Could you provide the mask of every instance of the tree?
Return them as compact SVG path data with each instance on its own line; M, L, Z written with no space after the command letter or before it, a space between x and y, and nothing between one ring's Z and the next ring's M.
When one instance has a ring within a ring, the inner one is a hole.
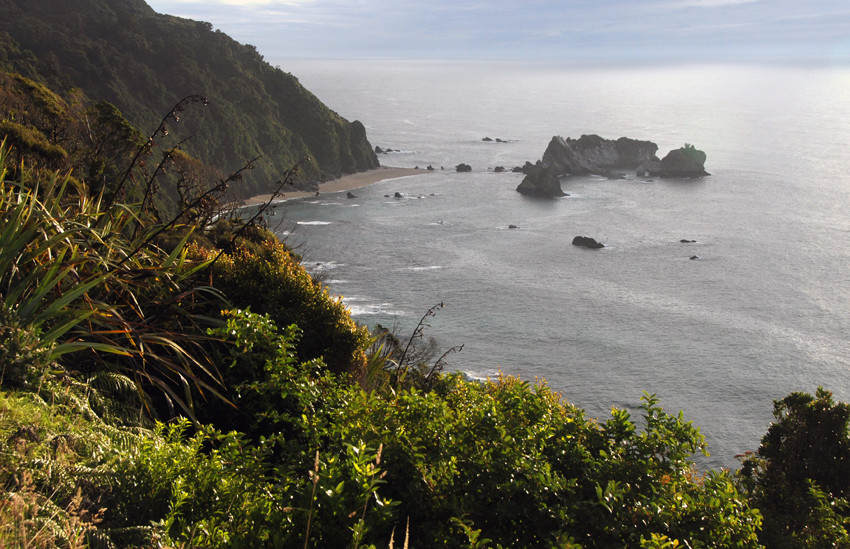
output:
M787 547L832 546L849 547L850 511L847 498L850 493L850 433L847 428L850 417L850 405L833 400L832 393L820 387L814 396L797 391L780 400L774 402L774 415L776 419L763 438L758 453L747 455L738 474L742 484L749 493L754 505L762 511L764 518L763 542L769 547Z

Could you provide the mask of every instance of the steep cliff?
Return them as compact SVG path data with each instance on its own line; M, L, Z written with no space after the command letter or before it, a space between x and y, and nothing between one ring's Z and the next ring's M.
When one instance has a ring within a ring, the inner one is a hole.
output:
M142 0L0 0L0 32L9 35L1 39L0 67L40 79L61 92L77 86L94 100L106 100L116 105L131 123L145 132L154 130L165 113L183 97L200 93L208 98L207 107L196 106L182 114L178 131L181 137L192 137L183 145L187 152L227 173L238 169L251 159L261 157L244 179L240 190L244 195L265 190L294 165L299 164L298 184L309 189L317 182L376 167L379 163L360 122L349 122L330 109L299 83L297 78L269 65L253 46L240 44L207 23L158 14Z

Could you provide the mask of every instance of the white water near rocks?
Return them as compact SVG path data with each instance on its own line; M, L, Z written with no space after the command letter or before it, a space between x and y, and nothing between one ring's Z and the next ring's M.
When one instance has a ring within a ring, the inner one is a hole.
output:
M839 68L724 66L611 69L573 69L548 65L402 61L285 61L281 65L342 116L364 122L371 144L403 151L379 156L383 165L422 168L424 173L355 190L355 200L339 193L288 202L277 211L289 243L299 245L308 267L325 270L330 291L342 295L359 322L395 326L402 335L410 332L426 309L442 300L445 304L427 331L445 348L464 343L463 352L452 356L451 366L481 378L501 371L531 380L539 377L594 416L605 418L612 406L636 409L643 390L660 395L665 410L683 413L707 435L711 458L698 460L702 467L736 467L735 454L756 449L772 418L772 399L824 385L844 401L850 400L850 82L850 70ZM515 192L522 175L491 171L539 159L553 134L577 138L584 133L652 140L660 146L659 156L688 142L707 152L710 177L691 181L584 177L561 180L569 198L534 201ZM570 245L577 234L603 241L607 247L595 252ZM471 164L472 173L455 173L455 164ZM485 135L508 143L483 142Z

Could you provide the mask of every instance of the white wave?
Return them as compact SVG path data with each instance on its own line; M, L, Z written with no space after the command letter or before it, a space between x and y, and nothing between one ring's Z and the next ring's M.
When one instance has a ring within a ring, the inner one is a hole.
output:
M362 301L359 299L343 298L344 303L349 310L352 316L386 315L397 316L405 316L404 312L399 310L393 309L393 303L381 303L377 304L373 303L366 303L360 304L356 303L352 303L352 301Z
M316 261L310 264L315 265L315 267L320 268L326 270L334 269L347 266L345 265L347 264L334 261Z
M406 270L417 272L442 269L444 267L439 265L434 265L432 266L410 267L406 268Z
M466 381L483 383L490 379L497 377L497 374L491 373L484 373L472 371L467 371L461 370L460 373Z
M300 225L329 225L333 223L329 221L328 221L298 221L297 224Z

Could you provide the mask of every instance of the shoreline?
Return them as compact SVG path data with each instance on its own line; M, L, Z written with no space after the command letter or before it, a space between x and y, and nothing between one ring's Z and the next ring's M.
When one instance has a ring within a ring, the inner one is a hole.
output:
M335 180L319 184L319 193L329 193L352 190L370 185L381 181L425 173L429 173L425 170L410 168L388 167L383 166L368 171L345 175ZM283 193L275 202L279 202L297 198L315 196L316 192L306 191L292 191ZM244 201L244 206L257 206L268 202L272 197L270 193L250 197Z

